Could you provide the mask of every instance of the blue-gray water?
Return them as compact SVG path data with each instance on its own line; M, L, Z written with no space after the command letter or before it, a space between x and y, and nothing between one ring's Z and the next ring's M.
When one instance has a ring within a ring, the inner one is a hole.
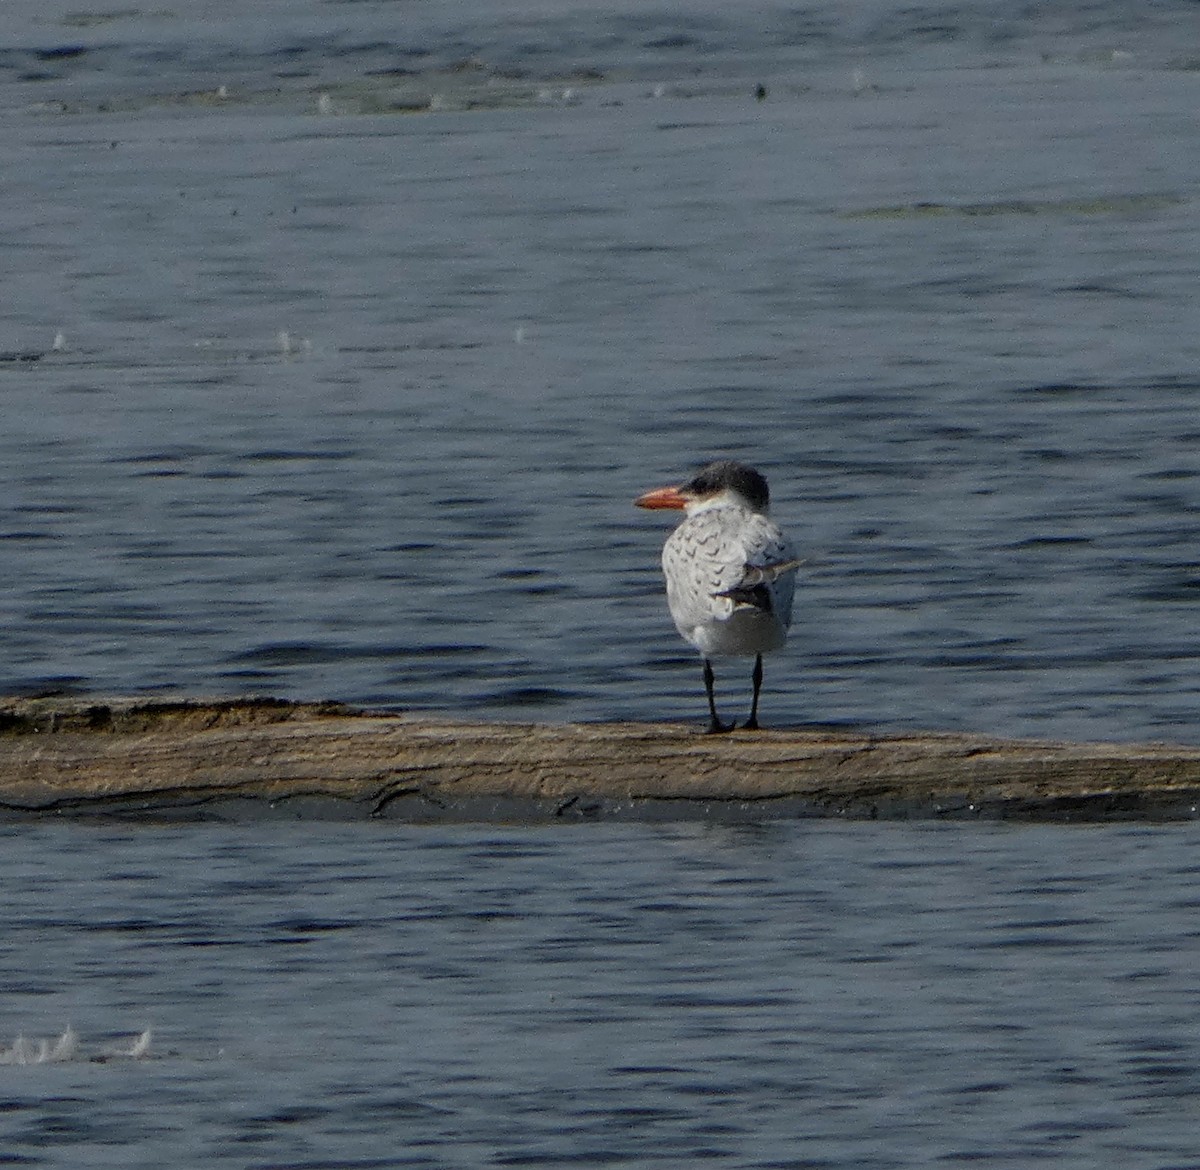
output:
M767 719L1095 738L1200 740L1196 556L1200 469L1196 95L1200 14L1192 4L1085 6L1018 18L989 3L934 10L827 3L805 9L559 5L341 4L197 5L187 15L10 3L12 45L0 53L4 302L0 350L42 360L0 362L0 691L262 693L536 719L701 718L699 670L666 617L657 563L665 526L629 501L714 453L744 456L770 475L777 515L806 555L793 642L768 665ZM722 673L728 704L743 702L742 668Z
M755 461L772 479L776 514L806 555L792 643L769 662L764 720L1094 738L1200 740L1197 130L1200 12L1194 4L747 4L269 3L134 7L6 0L0 21L0 692L270 693L492 717L702 719L698 670L666 619L656 561L665 530L629 500L716 453ZM0 1067L0 1158L22 1165L821 1167L1199 1167L1195 830L802 825L737 830L681 826L413 829L376 826L9 827L0 832L0 1046L78 1031L76 1060ZM149 1059L89 1060L152 1027ZM736 709L747 680L722 671L723 698Z
M7 1164L68 1167L190 1166L339 1168L520 1166L922 1168L935 1166L1193 1168L1199 1165L1200 1035L1195 1027L1200 943L1196 829L806 824L729 828L588 825L559 829L225 826L115 829L63 825L2 830L6 924L0 949L1 1018L42 1037L73 1023L83 1051L153 1028L147 1058L0 1067L0 1142Z

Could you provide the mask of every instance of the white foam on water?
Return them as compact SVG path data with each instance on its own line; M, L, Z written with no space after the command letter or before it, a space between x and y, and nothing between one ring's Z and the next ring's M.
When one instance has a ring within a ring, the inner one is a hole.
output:
M0 1065L29 1065L65 1062L75 1060L103 1061L120 1058L143 1059L149 1055L153 1030L147 1028L127 1044L112 1046L90 1053L82 1049L78 1035L69 1024L62 1034L55 1038L29 1038L19 1033L11 1047L0 1047Z

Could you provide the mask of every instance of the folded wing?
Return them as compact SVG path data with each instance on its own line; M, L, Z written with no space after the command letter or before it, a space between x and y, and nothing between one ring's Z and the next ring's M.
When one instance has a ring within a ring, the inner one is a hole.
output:
M684 522L667 542L663 558L672 613L685 637L701 622L724 622L745 605L774 616L785 629L790 622L795 570L799 563L782 532L767 516L731 507L698 514Z
M772 612L772 590L767 587L773 585L783 576L794 571L803 562L799 559L791 558L785 560L773 561L757 565L744 563L741 579L730 587L714 592L713 596L727 598L737 605L748 605L768 612Z

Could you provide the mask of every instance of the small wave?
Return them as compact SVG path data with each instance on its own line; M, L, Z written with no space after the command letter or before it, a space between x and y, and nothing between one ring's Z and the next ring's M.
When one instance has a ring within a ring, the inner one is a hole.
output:
M0 1065L28 1065L76 1061L105 1062L116 1059L142 1059L149 1056L152 1033L149 1027L128 1042L105 1046L89 1052L82 1047L78 1033L69 1025L58 1038L29 1038L19 1034L10 1048L0 1047Z
M1107 195L1082 195L1076 198L999 200L973 203L920 202L843 211L839 213L842 219L906 219L939 216L981 217L1007 215L1036 215L1051 214L1074 215L1140 214L1173 208L1185 204L1188 199L1179 193L1143 193Z

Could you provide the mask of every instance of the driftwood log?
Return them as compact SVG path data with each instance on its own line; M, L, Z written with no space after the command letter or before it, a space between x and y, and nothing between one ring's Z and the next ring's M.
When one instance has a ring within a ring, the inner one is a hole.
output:
M1200 809L1200 747L1036 742L944 734L880 735L844 730L768 731L707 737L691 727L649 724L514 725L370 712L332 703L293 703L268 699L173 702L0 699L0 819L90 816L172 819L242 819L255 817L390 818L415 822L458 820L649 819L755 820L809 816L1067 819L1187 819Z

